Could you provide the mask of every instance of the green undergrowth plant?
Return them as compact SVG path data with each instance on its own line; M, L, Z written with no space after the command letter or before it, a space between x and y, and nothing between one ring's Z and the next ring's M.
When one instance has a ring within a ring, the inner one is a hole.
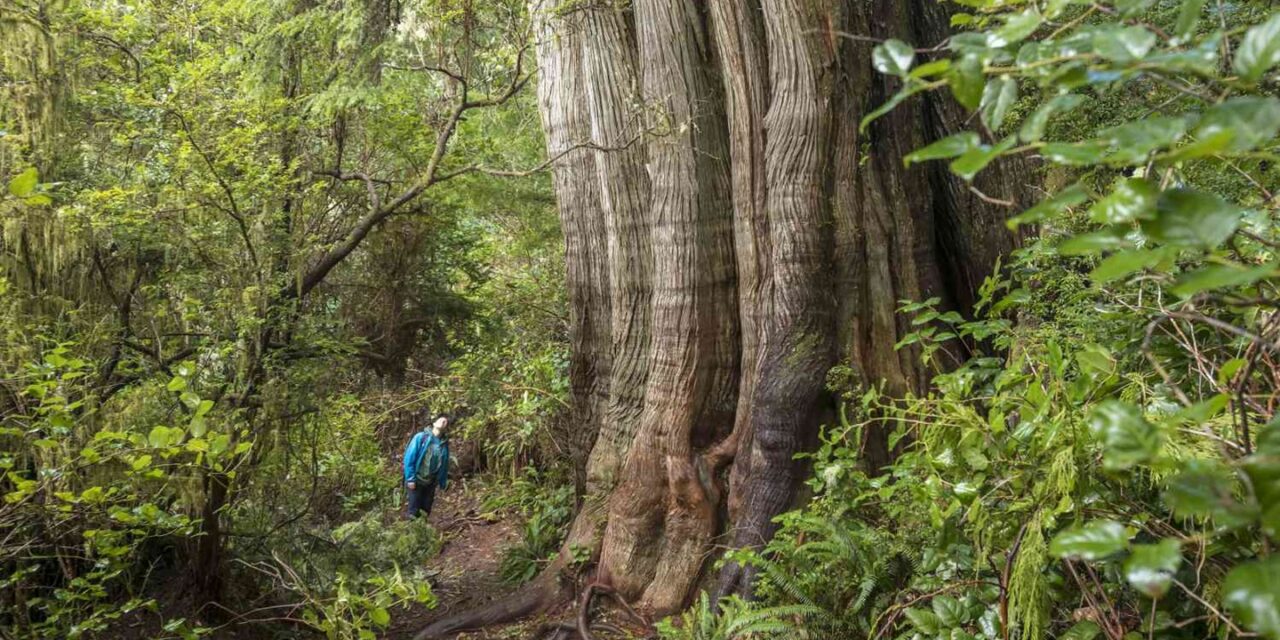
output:
M717 605L713 604L707 594L703 591L694 606L679 616L660 621L657 625L658 636L664 640L764 640L802 637L804 628L809 617L817 612L815 608L807 605L761 606L734 596L723 600Z
M1280 427L1274 415L1280 386L1280 264L1277 217L1280 15L1266 2L1211 3L1197 0L1091 2L964 0L952 23L960 30L943 47L925 50L892 39L875 48L874 66L902 83L886 110L920 92L946 91L974 114L973 128L916 150L905 163L944 161L965 182L1005 155L1033 156L1046 174L1044 198L1028 211L1010 210L1010 226L1032 233L984 285L976 309L952 309L941 299L902 302L914 329L899 345L915 344L936 372L927 393L896 399L834 371L843 420L828 430L814 459L813 502L781 518L782 531L755 561L765 604L813 604L824 611L807 630L816 637L1087 639L1280 637L1280 565L1271 552L1280 530ZM868 470L862 459L863 433L888 428L896 460L885 470ZM945 371L940 363L965 358L964 365Z
M573 486L557 481L555 476L546 477L529 467L521 478L501 488L487 487L483 507L501 518L517 518L522 520L520 541L504 551L499 566L499 573L504 580L511 583L522 583L532 579L554 558L564 537L573 512Z

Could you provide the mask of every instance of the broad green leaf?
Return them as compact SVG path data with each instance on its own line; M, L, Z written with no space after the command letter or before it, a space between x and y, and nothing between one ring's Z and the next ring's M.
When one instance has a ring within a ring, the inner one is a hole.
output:
M32 195L38 183L38 172L35 167L31 167L20 173L10 180L8 187L9 192L14 196L20 198L26 198Z
M975 176L991 162L997 158L1004 152L1013 147L1016 142L1016 138L1010 136L994 147L983 145L967 151L949 165L950 170L967 181L971 181Z
M35 207L36 206L47 206L52 204L53 200L49 196L42 194L37 194L24 198L23 201L26 205Z
M1222 244L1234 233L1240 222L1243 210L1213 194L1187 189L1171 189L1162 193L1157 203L1157 213L1156 218L1142 222L1143 231L1154 240L1177 247L1212 249Z
M951 67L951 60L947 58L942 58L915 67L909 74L910 78L924 78L939 75L948 71Z
M381 627L387 626L390 622L390 615L387 609L382 607L378 607L370 610L370 618L373 623Z
M1058 638L1058 640L1092 640L1101 634L1101 628L1094 622L1088 620L1084 620L1075 624Z
M1272 556L1264 559L1246 563L1236 567L1228 574L1223 585L1223 602L1237 620L1253 631L1273 640L1280 637L1280 557Z
M1270 19L1249 29L1235 51L1234 68L1241 78L1250 82L1256 82L1269 70L1280 62L1280 13L1272 15Z
M1078 205L1088 200L1088 193L1079 183L1075 183L1011 219L1007 223L1010 229L1014 229L1023 224L1036 223L1050 216L1060 213L1073 206Z
M939 140L927 146L907 154L904 159L904 164L908 166L917 162L955 157L981 145L980 137L974 132L963 132Z
M1136 61L1141 59L1149 53L1156 42L1156 35L1141 26L1130 26L1128 27L1094 31L1093 40L1094 50L1103 57L1114 62L1125 63Z
M1275 264L1247 267L1233 263L1227 264L1212 264L1182 275L1171 289L1178 296L1189 297L1204 291L1238 287L1248 285L1270 277L1275 277L1278 273Z
M1164 596L1170 588L1173 576L1182 562L1181 545L1177 539L1168 538L1154 544L1145 544L1135 545L1130 556L1126 561L1124 567L1126 578L1134 588L1151 598L1159 598Z
M969 111L977 109L981 105L984 87L983 61L976 55L970 54L962 57L958 63L954 65L948 75L950 87L957 101Z
M1280 427L1274 422L1264 427L1259 431L1256 450L1242 461L1241 467L1247 476L1253 493L1261 509L1261 522L1263 530L1271 537L1280 539Z
M154 448L163 448L172 445L171 435L171 431L168 427L162 426L154 426L151 430L148 436L148 444Z
M1090 414L1088 426L1095 438L1102 443L1104 468L1119 470L1150 461L1156 454L1162 442L1162 432L1146 420L1138 408L1130 404L1115 400L1107 400L1097 405Z
M904 42L894 39L890 39L874 48L872 56L873 65L876 70L882 73L899 76L906 76L911 67L915 57L914 48Z
M1066 94L1056 96L1035 110L1023 123L1019 132L1019 136L1022 141L1028 143L1037 142L1042 139L1049 121L1053 115L1070 111L1077 107L1085 101L1084 97L1077 94Z
M1117 522L1105 519L1071 527L1061 532L1052 539L1049 546L1049 553L1053 556L1059 558L1080 559L1088 561L1100 560L1126 549L1133 534L1132 530Z
M1035 32L1042 22L1042 16L1034 9L1028 9L1023 12L1009 15L1004 26L996 30L996 34L1005 45L1020 42Z
M1017 100L1018 94L1018 88L1016 80L1009 76L1002 76L988 81L983 90L980 107L982 120L993 132L999 130L1010 109Z
M1154 212L1159 194L1159 190L1155 184L1143 178L1125 178L1117 181L1113 191L1093 205L1089 210L1090 218L1095 222L1103 224L1120 224L1151 217Z
M174 376L167 385L167 389L172 392L178 392L184 390L187 385L186 379L180 376Z
M1099 163L1107 152L1109 147L1108 142L1097 140L1091 140L1086 142L1076 143L1047 143L1042 150L1043 156L1053 162L1070 166L1080 166L1091 165Z
M918 632L931 636L937 634L942 628L941 621L939 617L931 611L915 608L908 608L903 612Z
M1106 159L1109 163L1124 165L1138 165L1146 163L1149 153L1170 147L1185 135L1187 125L1184 119L1173 117L1153 117L1106 129L1098 133L1099 138L1107 140L1113 148Z
M939 595L932 600L931 605L933 611L938 617L941 623L947 627L957 627L964 623L967 619L964 605L957 599L951 596L945 595Z
M1180 36L1187 36L1193 31L1199 19L1207 0L1182 0L1177 21L1175 28L1175 32Z
M1063 255L1071 256L1084 255L1095 255L1107 250L1119 249L1126 246L1126 242L1122 234L1116 229L1105 229L1099 231L1076 235L1067 239L1058 245L1058 252Z
M1227 151L1242 152L1265 146L1280 132L1280 98L1272 97L1241 96L1230 99L1207 110L1200 120L1196 130L1196 137L1203 139L1229 134L1230 140Z
M1090 272L1089 277L1095 284L1103 284L1120 279L1142 270L1155 268L1169 257L1169 252L1158 249L1131 249L1115 253L1107 257Z
M1220 527L1233 528L1248 524L1256 515L1256 509L1242 503L1235 496L1237 483L1229 470L1216 463L1198 459L1189 461L1183 470L1168 481L1163 498L1177 516L1183 517L1212 518Z

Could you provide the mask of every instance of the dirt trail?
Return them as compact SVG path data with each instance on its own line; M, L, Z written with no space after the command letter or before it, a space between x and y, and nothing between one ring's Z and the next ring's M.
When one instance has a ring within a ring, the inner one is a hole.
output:
M441 552L429 561L427 567L432 574L431 583L439 604L433 609L418 607L393 613L393 625L381 636L390 640L408 640L429 623L451 613L476 607L511 593L515 587L504 582L499 575L499 564L503 551L519 541L521 524L516 516L506 515L483 517L479 497L467 491L463 481L451 490L439 494L429 522L441 533L443 541ZM498 627L457 635L458 640L511 640L527 638L534 624L527 623Z

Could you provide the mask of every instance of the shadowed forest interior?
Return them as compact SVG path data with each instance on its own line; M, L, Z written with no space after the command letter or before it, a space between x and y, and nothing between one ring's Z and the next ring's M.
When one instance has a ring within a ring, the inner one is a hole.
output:
M680 640L960 640L1280 638L1280 417L1280 6L1261 0L0 0L0 638Z

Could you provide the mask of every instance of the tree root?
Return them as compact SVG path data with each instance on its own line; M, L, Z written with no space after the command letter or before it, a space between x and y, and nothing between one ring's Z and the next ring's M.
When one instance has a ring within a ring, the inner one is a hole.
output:
M430 624L414 636L414 640L433 640L450 637L462 631L472 630L520 619L546 610L568 599L569 590L560 578L558 571L551 570L545 572L532 582L509 596L486 605L447 616Z

